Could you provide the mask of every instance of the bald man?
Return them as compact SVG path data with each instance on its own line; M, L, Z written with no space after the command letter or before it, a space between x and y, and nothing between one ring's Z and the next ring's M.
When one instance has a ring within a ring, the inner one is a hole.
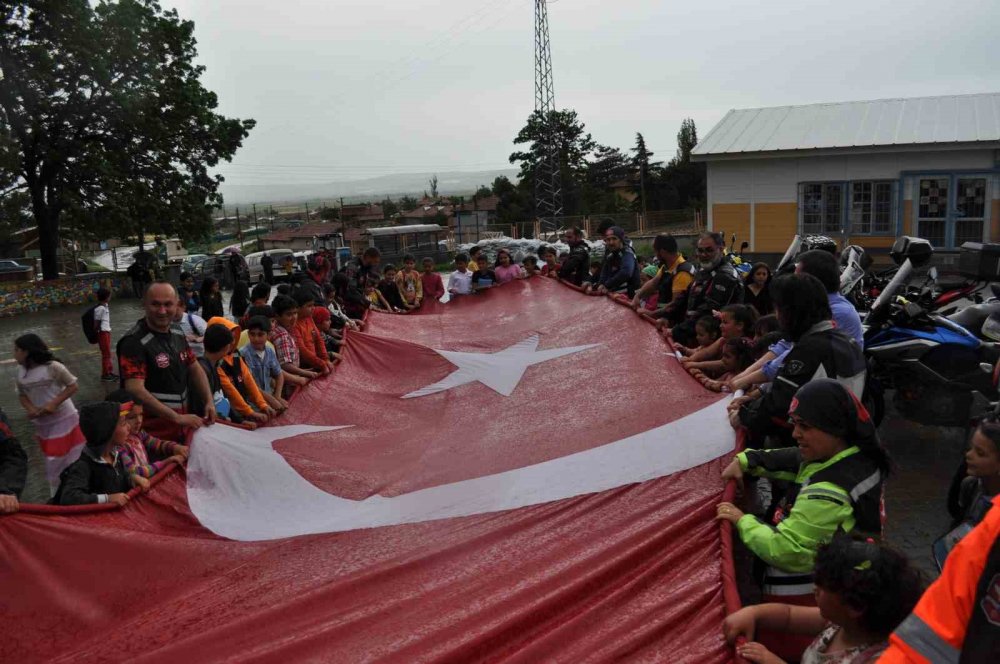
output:
M208 380L187 342L183 331L174 322L178 301L178 295L173 285L164 281L157 281L150 285L143 299L145 316L134 325L118 343L117 350L122 386L136 396L145 408L144 428L152 435L165 439L183 442L186 430L214 423L216 415ZM193 414L187 410L189 388L195 390L205 405L205 413Z

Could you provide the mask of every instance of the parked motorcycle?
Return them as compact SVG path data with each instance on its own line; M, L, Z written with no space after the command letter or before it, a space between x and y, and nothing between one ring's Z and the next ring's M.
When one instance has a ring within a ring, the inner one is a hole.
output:
M944 317L930 312L919 303L901 296L914 271L912 261L907 257L895 276L875 301L866 319L865 352L870 361L874 390L895 388L894 403L901 415L915 422L941 426L967 426L969 422L980 418L990 409L990 401L997 401L997 390L992 381L992 370L998 355L996 346L982 341L962 326Z

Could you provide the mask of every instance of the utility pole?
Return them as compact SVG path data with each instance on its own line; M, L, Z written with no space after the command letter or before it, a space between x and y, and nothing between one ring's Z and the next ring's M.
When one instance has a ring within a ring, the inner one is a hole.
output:
M346 221L344 217L344 201L342 196L339 199L340 207L341 231L342 235L346 235Z
M243 235L242 228L240 220L239 210L236 206L235 210L237 230L237 238L242 246L243 240Z
M536 167L534 184L536 216L541 218L562 216L563 212L559 146L555 123L555 108L551 50L549 34L547 10L547 0L535 0L535 112L540 113L548 134L544 156Z
M258 246L258 251L263 250L263 242L258 223L257 213L256 208L256 204L254 203L252 204L253 210L254 228L254 232L256 237Z

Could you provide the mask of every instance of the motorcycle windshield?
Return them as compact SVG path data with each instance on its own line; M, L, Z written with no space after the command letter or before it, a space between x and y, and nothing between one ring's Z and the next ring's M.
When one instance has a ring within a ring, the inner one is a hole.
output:
M841 274L840 283L840 293L846 297L850 294L865 275L865 271L855 262L851 262L844 270Z
M801 249L803 240L801 236L796 235L793 239L786 251L780 262L779 262L775 271L777 273L781 273L784 268L798 255Z
M876 300L872 307L872 312L878 311L888 306L897 293L902 289L909 280L913 272L913 266L909 259L906 259L896 274L886 287L882 291Z

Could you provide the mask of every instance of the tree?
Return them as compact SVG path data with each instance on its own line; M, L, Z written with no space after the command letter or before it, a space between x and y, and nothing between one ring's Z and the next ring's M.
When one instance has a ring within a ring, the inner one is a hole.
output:
M597 145L574 110L566 109L551 112L534 111L529 117L527 123L514 140L515 145L528 145L527 149L512 153L509 158L511 164L520 162L519 187L533 187L536 169L548 153L549 140L554 140L557 148L563 196L564 214L576 214L581 206L581 188L588 165L587 160Z
M214 112L218 98L199 83L203 68L194 64L196 49L193 22L180 20L175 10L163 11L154 0L124 0L92 4L86 0L2 2L2 33L0 51L0 144L16 153L16 170L9 174L30 196L32 213L38 228L43 277L56 278L60 225L69 220L90 233L123 236L136 231L197 238L209 230L211 210L223 202L217 188L223 178L207 173L222 160L230 160L255 124L253 120L229 119Z
M391 198L387 197L380 203L383 211L384 219L391 219L393 215L399 211L399 207Z
M678 147L676 154L672 162L674 164L685 164L690 163L690 156L692 151L697 144L697 132L694 120L689 117L682 121L681 127L677 135Z
M492 195L492 190L485 185L480 185L474 195L475 198L481 198L488 197Z
M633 154L631 161L631 167L636 174L638 179L638 210L645 213L647 206L647 194L646 190L648 181L651 175L656 175L650 171L660 167L660 162L651 162L650 159L655 154L647 148L642 133L636 132L636 145L630 150Z
M419 202L414 198L410 196L403 196L399 202L399 206L402 211L411 211L417 208Z
M318 212L321 219L325 221L339 220L340 216L340 209L332 207L321 207Z
M435 173L428 182L430 189L430 194L431 198L437 200L438 196L438 177Z
M498 176L493 183L491 193L499 199L497 209L497 219L502 223L509 223L529 219L532 209L532 201L530 197L521 187L514 184L505 176Z

